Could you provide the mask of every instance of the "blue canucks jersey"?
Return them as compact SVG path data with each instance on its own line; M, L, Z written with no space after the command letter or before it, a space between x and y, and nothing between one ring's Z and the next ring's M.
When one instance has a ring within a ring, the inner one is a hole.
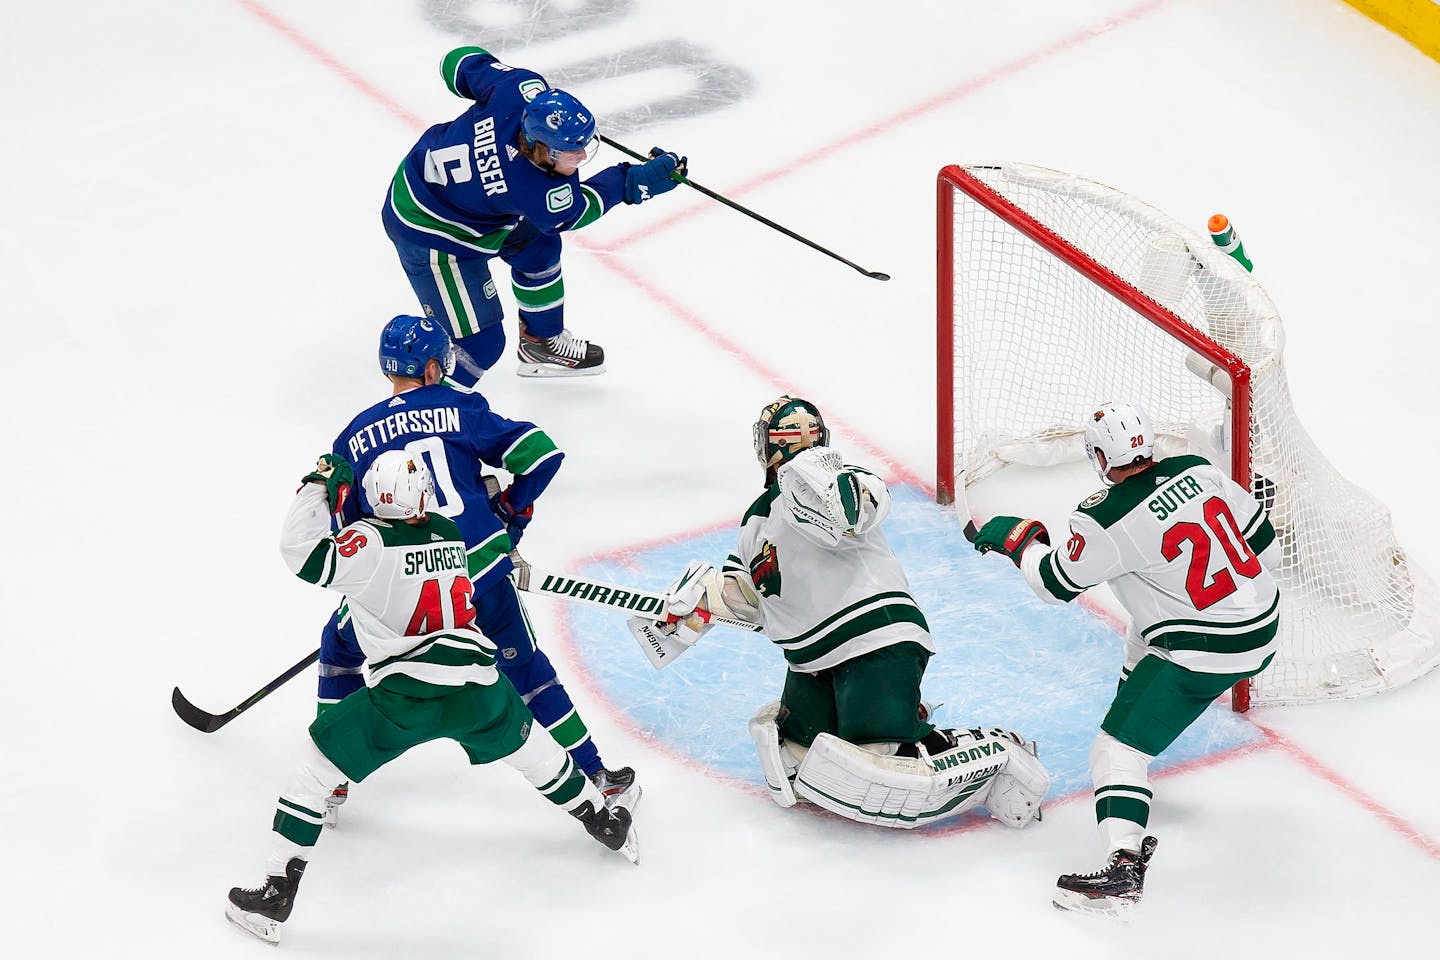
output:
M380 453L400 449L423 459L434 479L435 493L431 509L455 522L466 544L470 575L479 592L485 586L507 575L513 567L508 554L513 545L501 522L491 511L482 479L485 465L500 467L513 475L509 502L521 512L534 502L556 473L564 457L549 436L532 423L510 420L493 412L482 394L459 392L441 383L412 389L375 404L355 417L335 439L332 452L350 462L359 481ZM359 486L347 503L343 520L347 525L372 510Z
M626 164L608 167L582 183L578 175L560 176L540 169L517 150L524 104L549 86L537 72L507 65L480 47L454 49L442 60L441 73L452 92L474 102L458 119L430 127L405 158L393 178L383 213L387 226L418 245L458 256L494 255L523 218L545 234L583 228L623 202Z

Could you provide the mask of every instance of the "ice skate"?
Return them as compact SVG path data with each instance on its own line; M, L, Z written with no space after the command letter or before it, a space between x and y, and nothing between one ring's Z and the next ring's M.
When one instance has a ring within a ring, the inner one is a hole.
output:
M543 338L530 335L522 321L517 354L519 365L517 372L520 376L536 378L590 376L605 372L603 349L599 345L572 336L567 329L555 336Z
M629 809L604 807L596 810L588 800L571 813L581 821L590 836L607 847L624 855L631 863L638 864L638 841L631 820Z
M306 861L296 856L287 863L285 876L270 876L258 888L231 888L226 909L226 918L251 935L270 943L279 943L281 925L287 920L292 910L299 883L306 867Z
M626 767L611 770L603 768L590 778L605 799L606 808L624 808L633 814L643 793L632 768Z
M338 825L338 807L348 799L349 782L345 782L336 787L330 796L325 799L324 822L324 827L332 829Z
M1126 920L1142 897L1145 871L1157 845L1156 838L1148 836L1141 843L1139 852L1120 850L1112 852L1105 867L1090 874L1062 875L1057 882L1057 889L1053 902L1057 908Z

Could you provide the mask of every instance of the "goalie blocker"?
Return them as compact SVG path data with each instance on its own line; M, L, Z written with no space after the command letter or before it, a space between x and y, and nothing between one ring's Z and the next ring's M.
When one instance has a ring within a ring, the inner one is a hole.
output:
M820 733L808 750L783 741L778 731L779 700L763 706L749 724L772 800L786 808L803 799L850 820L894 828L908 829L950 818L983 805L993 818L1018 829L1041 819L1042 803L1050 785L1050 776L1038 759L1035 745L1016 733L997 728L941 731L950 746L933 754L917 743L915 756L884 755L875 749L894 745L857 746L828 733Z

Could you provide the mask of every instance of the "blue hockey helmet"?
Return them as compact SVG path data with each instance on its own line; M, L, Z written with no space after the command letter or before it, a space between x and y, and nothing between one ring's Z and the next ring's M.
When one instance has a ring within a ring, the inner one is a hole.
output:
M593 115L578 99L563 90L547 89L526 104L522 117L522 131L527 141L543 143L552 153L586 151L588 159L598 147L596 135L597 126Z
M446 376L454 372L455 360L454 348L446 330L433 320L412 315L399 315L390 320L382 330L379 349L380 367L385 374L423 380L428 361L433 359L439 362Z

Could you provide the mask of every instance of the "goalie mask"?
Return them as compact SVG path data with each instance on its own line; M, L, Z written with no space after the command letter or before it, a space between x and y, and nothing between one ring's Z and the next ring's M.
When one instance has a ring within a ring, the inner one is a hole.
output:
M817 407L808 400L784 395L766 406L752 428L754 448L758 460L766 470L766 484L773 482L773 470L806 448L829 445L830 433Z
M426 505L433 495L432 477L423 460L402 450L394 450L380 454L365 474L363 481L364 492L372 514L383 519L405 520L424 516Z
M1110 470L1153 458L1155 436L1152 424L1147 414L1135 404L1122 402L1106 402L1096 410L1086 428L1084 438L1086 453L1106 487L1114 484L1108 475Z

